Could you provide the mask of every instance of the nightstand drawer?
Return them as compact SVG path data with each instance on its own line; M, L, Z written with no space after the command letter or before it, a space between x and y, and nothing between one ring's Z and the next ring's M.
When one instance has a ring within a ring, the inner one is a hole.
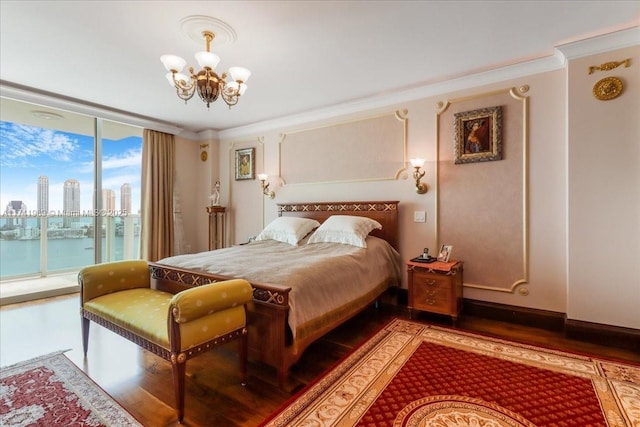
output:
M422 295L419 293L414 294L413 302L410 308L444 314L450 314L450 299L445 299L432 297L428 295Z
M450 281L448 277L444 277L440 275L433 274L420 272L414 272L413 283L417 290L419 288L436 289L440 289L446 291L450 290Z

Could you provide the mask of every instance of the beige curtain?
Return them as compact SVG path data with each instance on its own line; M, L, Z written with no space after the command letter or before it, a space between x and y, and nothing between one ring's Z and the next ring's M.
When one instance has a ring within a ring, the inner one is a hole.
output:
M174 214L173 209L174 194L175 136L151 130L145 129L143 134L141 208L141 258L150 261L155 261L173 255L174 239Z

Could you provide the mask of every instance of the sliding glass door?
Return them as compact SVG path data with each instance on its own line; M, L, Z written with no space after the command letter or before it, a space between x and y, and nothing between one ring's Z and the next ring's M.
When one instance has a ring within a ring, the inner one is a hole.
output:
M140 155L142 143L142 129L104 120L2 98L0 109L0 224L0 279L45 275L56 272L73 271L93 263L138 257L140 181Z

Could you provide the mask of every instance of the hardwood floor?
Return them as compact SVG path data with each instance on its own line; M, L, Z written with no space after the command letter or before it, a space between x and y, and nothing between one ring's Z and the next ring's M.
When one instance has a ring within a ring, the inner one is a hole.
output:
M78 293L31 302L3 306L0 310L0 365L5 366L50 352L68 350L65 354L128 411L146 426L154 427L178 425L176 420L171 372L169 363L129 342L123 338L95 324L91 325L88 358L84 358L82 352ZM187 362L187 374L185 426L255 426L306 385L395 316L408 317L406 308L385 304L378 308L371 307L312 345L292 368L284 391L277 387L275 369L256 363L249 363L248 384L245 388L240 385L235 349L222 347ZM463 329L547 347L640 363L640 354L600 344L565 339L562 333L466 316L461 316L457 326ZM420 313L414 320L449 325L449 319Z

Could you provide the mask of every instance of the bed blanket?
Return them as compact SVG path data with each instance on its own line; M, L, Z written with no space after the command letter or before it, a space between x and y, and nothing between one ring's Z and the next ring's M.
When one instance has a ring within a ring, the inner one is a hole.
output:
M317 325L323 322L323 316L336 316L342 311L349 310L349 306L389 285L399 285L401 280L401 258L398 252L384 240L371 236L367 236L367 248L335 243L321 243L307 244L305 239L297 246L272 240L259 241L237 246L194 254L180 255L162 259L158 263L181 268L207 272L235 278L242 278L252 282L290 287L288 323L295 339L310 334Z

